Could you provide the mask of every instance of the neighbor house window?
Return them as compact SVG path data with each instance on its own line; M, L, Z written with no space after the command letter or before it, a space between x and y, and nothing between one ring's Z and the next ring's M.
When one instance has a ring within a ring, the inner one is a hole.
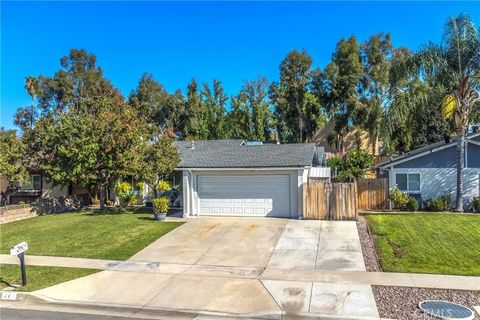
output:
M415 173L411 174L403 174L398 173L400 174L396 174L396 184L399 190L403 191L412 192L419 192L420 190L420 174Z
M41 190L41 185L42 181L41 176L40 174L30 174L28 180L24 182L20 183L19 188L21 190L33 190L37 191Z

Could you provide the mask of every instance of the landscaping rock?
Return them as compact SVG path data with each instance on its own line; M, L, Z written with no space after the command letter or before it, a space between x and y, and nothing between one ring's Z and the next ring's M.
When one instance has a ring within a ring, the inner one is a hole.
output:
M362 249L363 256L365 264L366 270L370 272L382 271L378 259L372 238L370 236L368 229L368 225L366 220L364 216L358 216L357 228L358 232Z
M420 288L402 287L372 286L372 290L375 298L377 307L381 318L386 318L402 320L427 319L438 319L423 313L418 307L418 303L424 300L445 300L466 306L473 310L474 306L480 305L480 291L449 290ZM476 312L474 319L480 320L480 315Z

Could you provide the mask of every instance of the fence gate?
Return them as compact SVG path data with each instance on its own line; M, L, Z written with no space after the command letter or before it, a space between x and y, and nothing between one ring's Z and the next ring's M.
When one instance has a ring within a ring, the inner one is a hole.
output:
M356 183L341 183L319 182L310 182L304 185L305 189L304 196L304 219L315 219L338 220L357 220L357 188Z

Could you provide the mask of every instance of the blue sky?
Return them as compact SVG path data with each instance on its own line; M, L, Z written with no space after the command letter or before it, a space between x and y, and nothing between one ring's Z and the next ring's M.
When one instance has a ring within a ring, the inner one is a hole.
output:
M406 46L414 50L428 41L440 42L442 28L448 16L468 12L478 26L480 22L480 6L478 2L308 2L301 3L281 2L210 2L206 3L194 2L58 2L9 2L1 1L1 96L0 125L12 129L13 114L18 107L29 105L30 99L24 89L24 78L28 75L51 75L60 68L59 61L72 47L84 48L95 55L107 78L126 95L135 88L142 73L149 72L170 91L180 88L185 91L187 83L193 78L200 82L209 81L215 78L222 81L228 95L236 94L241 87L243 80L255 78L260 75L267 76L269 80L277 80L279 63L290 50L304 48L312 55L315 66L322 67L328 63L338 39L354 34L361 42L377 32L390 32L394 46Z

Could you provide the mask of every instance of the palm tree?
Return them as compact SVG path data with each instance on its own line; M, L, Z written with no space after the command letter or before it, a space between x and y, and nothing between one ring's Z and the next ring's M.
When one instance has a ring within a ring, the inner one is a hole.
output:
M38 90L38 81L35 77L31 76L29 76L25 78L25 88L27 92L31 97L31 101L30 120L30 126L33 127L33 123L34 105L34 100Z
M415 67L421 74L436 81L443 83L448 93L443 99L442 112L446 119L451 119L457 135L457 170L456 211L463 211L463 178L465 135L471 120L473 110L480 103L480 30L477 30L469 16L463 14L455 18L450 18L445 27L441 45L430 44L425 47L414 56Z

